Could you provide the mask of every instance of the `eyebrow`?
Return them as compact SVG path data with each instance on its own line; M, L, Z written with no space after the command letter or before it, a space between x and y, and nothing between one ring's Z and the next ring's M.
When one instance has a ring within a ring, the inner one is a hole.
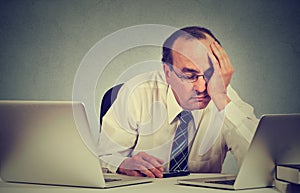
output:
M189 72L190 73L194 73L196 74L201 73L199 71L189 68L184 67L181 71L184 73Z

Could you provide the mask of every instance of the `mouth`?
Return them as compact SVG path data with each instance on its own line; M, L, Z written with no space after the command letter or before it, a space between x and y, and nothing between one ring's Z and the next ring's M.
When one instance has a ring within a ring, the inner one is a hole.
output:
M210 99L210 96L208 95L200 95L196 96L190 98L193 100L200 101L201 102L202 101L206 101Z

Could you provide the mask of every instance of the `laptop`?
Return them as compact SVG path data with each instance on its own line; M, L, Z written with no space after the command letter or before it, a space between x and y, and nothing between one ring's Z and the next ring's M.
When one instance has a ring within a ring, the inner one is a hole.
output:
M247 153L236 176L228 176L224 174L219 174L220 177L185 179L179 179L177 183L184 185L188 185L226 189L236 190L254 188L260 188L273 186L274 176L274 166L277 164L300 164L300 114L283 114L281 115L263 115L261 118Z
M79 102L31 101L0 101L0 173L1 177L5 182L39 184L73 186L97 188L106 188L134 184L144 183L153 181L152 179L144 177L136 177L114 174L104 174L97 156L94 152L92 140L88 140L89 126L84 105Z

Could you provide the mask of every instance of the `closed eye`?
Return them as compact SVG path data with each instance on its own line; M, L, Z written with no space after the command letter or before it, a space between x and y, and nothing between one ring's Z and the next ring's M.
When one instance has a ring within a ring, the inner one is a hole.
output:
M197 78L199 76L196 74L192 74L190 75L184 75L186 79L191 79L189 80Z

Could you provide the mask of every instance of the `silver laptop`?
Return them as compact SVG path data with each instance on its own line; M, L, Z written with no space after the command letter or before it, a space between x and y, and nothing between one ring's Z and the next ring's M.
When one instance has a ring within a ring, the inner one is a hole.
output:
M217 188L238 190L239 189L258 188L272 186L274 178L274 168L275 164L300 164L300 114L286 114L284 115L266 115L262 116L258 125L256 132L250 145L249 149L239 170L237 176L227 176L220 173L220 177L189 179L179 179L178 184Z
M92 141L81 140L88 137L89 126L83 103L75 102L26 101L0 101L0 164L0 173L2 180L9 182L58 185L100 188L105 188L133 184L143 183L152 181L152 179L142 177L140 178L133 177L114 174L103 174L99 160L92 147ZM84 132L79 132L78 127Z

